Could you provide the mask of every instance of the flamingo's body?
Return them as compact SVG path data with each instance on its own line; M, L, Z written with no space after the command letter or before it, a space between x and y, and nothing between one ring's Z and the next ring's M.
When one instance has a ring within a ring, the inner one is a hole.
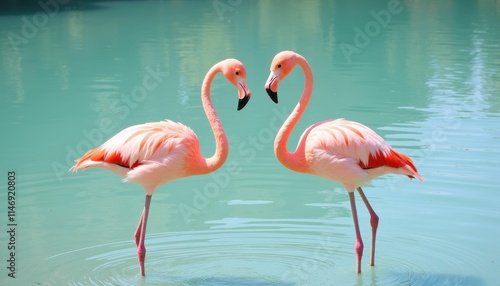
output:
M226 135L212 104L210 97L210 85L215 76L221 71L232 84L237 86L239 99L238 110L242 109L248 101L251 95L246 82L246 72L244 66L238 61L234 59L227 59L216 64L209 70L202 84L201 96L204 109L214 134L216 142L215 154L210 158L204 158L201 153L199 141L195 133L188 126L168 120L132 126L123 130L98 147L91 150L77 160L71 170L75 171L92 167L99 167L113 172L123 177L125 182L132 182L140 185L144 188L146 195L145 206L135 234L141 276L145 276L144 265L146 250L144 244L147 221L151 198L157 187L174 180L188 176L206 174L217 170L225 161L228 155L228 143Z
M303 69L305 76L305 87L299 102L278 132L274 147L276 156L281 163L288 168L295 171L320 176L330 180L342 183L348 192L351 206L356 235L356 242L355 246L357 266L357 273L361 271L360 265L363 248L363 244L360 233L354 196L354 190L358 191L370 214L372 230L372 239L370 265L374 266L375 241L379 218L370 205L361 187L367 182L379 176L390 173L401 174L412 178L416 177L423 181L412 161L409 157L396 151L371 129L359 123L343 119L327 120L315 124L306 129L299 140L296 150L291 153L286 149L289 137L306 108L312 94L313 82L312 70L305 58L298 54L290 51L285 51L277 54L274 58L271 65L271 73L265 85L266 90L273 101L278 102L277 92L278 84L298 65Z

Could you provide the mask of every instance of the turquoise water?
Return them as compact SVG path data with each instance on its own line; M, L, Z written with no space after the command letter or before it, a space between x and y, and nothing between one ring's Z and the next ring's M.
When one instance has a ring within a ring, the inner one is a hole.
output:
M500 3L493 1L265 1L100 1L76 2L48 0L33 5L14 8L4 3L0 15L0 71L1 177L0 285L481 285L500 285L500 207L500 194L496 179L500 169ZM387 175L374 181L364 190L380 217L375 267L368 267L370 232L368 213L359 200L359 215L365 247L361 275L355 275L354 232L347 194L340 184L286 170L273 156L273 139L279 125L296 104L303 86L303 76L298 68L280 85L280 105L275 105L263 90L272 57L281 50L295 50L307 58L315 75L314 97L291 139L291 148L307 126L324 119L342 117L367 124L398 150L412 156L425 182ZM146 278L140 278L133 238L145 197L141 187L120 182L120 177L102 170L69 173L73 160L127 126L168 118L186 124L199 135L204 156L211 156L214 149L213 137L202 108L199 93L203 76L214 63L232 56L244 62L252 98L244 109L236 112L236 91L219 75L212 86L213 101L231 143L227 163L213 175L185 178L159 188L153 197L147 232ZM9 184L16 184L15 205L9 210ZM10 268L11 246L15 246L14 268ZM144 78L155 78L146 90Z

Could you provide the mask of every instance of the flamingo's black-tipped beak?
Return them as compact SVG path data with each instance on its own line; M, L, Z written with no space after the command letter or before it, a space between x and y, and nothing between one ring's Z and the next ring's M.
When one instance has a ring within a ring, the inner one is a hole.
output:
M238 78L237 82L238 96L239 100L237 109L238 111L244 108L248 102L251 96L251 92L246 82L245 78Z
M237 110L239 111L240 110L244 108L248 102L250 98L250 96L249 95L245 95L243 98L239 99L238 104Z
M266 87L266 91L269 96L273 102L278 103L278 96L277 92L270 90L272 89L268 87L267 89Z
M273 102L278 103L278 94L277 94L279 82L280 81L279 76L279 70L277 71L271 71L269 76L264 86L266 90L267 93Z

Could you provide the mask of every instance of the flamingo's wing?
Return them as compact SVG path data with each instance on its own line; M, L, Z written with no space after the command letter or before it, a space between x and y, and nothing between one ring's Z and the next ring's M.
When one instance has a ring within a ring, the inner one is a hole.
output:
M164 160L181 148L184 150L199 150L199 143L196 134L188 127L180 123L167 120L165 121L148 123L129 127L123 130L98 147L88 151L85 155L78 159L72 169L74 172L80 168L84 169L91 166L90 162L105 162L109 164L115 164L127 168L133 168L147 161L155 161ZM186 146L188 145L198 145L196 146Z
M342 119L324 121L310 127L312 129L307 139L330 153L342 157L354 159L362 169L371 169L385 166L396 169L403 168L408 169L409 172L421 179L411 159L407 156L392 149L388 143L371 129L359 123Z

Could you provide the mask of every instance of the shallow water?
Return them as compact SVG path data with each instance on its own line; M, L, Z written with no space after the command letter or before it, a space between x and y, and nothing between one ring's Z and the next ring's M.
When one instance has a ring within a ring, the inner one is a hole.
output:
M1 213L3 229L0 234L1 285L471 285L499 285L500 196L495 178L499 172L500 100L500 4L493 1L367 1L362 5L345 1L292 2L286 1L216 1L128 1L50 2L14 8L2 3L0 15L0 112L3 184ZM348 196L340 184L286 170L274 157L272 146L278 128L297 101L303 86L303 76L298 68L280 85L280 105L273 104L263 89L273 55L282 50L295 50L308 58L315 76L314 94L308 108L291 137L290 149L307 126L325 119L342 117L365 123L388 141L394 148L411 156L426 182L395 176L383 176L364 188L380 219L375 267L368 267L370 232L369 217L360 200L358 208L365 247L361 275L355 275L354 234ZM213 175L185 178L159 188L153 198L147 232L146 278L139 276L133 233L142 210L144 194L139 186L122 183L116 175L98 169L69 174L73 160L127 126L168 118L186 124L199 135L204 156L211 156L215 146L198 94L205 72L215 63L230 56L244 62L252 98L243 110L237 111L236 91L219 75L211 88L214 102L232 147L226 164ZM8 181L16 182L15 207L9 211ZM8 242L15 242L15 269L9 269L11 256ZM144 78L154 79L146 90Z

